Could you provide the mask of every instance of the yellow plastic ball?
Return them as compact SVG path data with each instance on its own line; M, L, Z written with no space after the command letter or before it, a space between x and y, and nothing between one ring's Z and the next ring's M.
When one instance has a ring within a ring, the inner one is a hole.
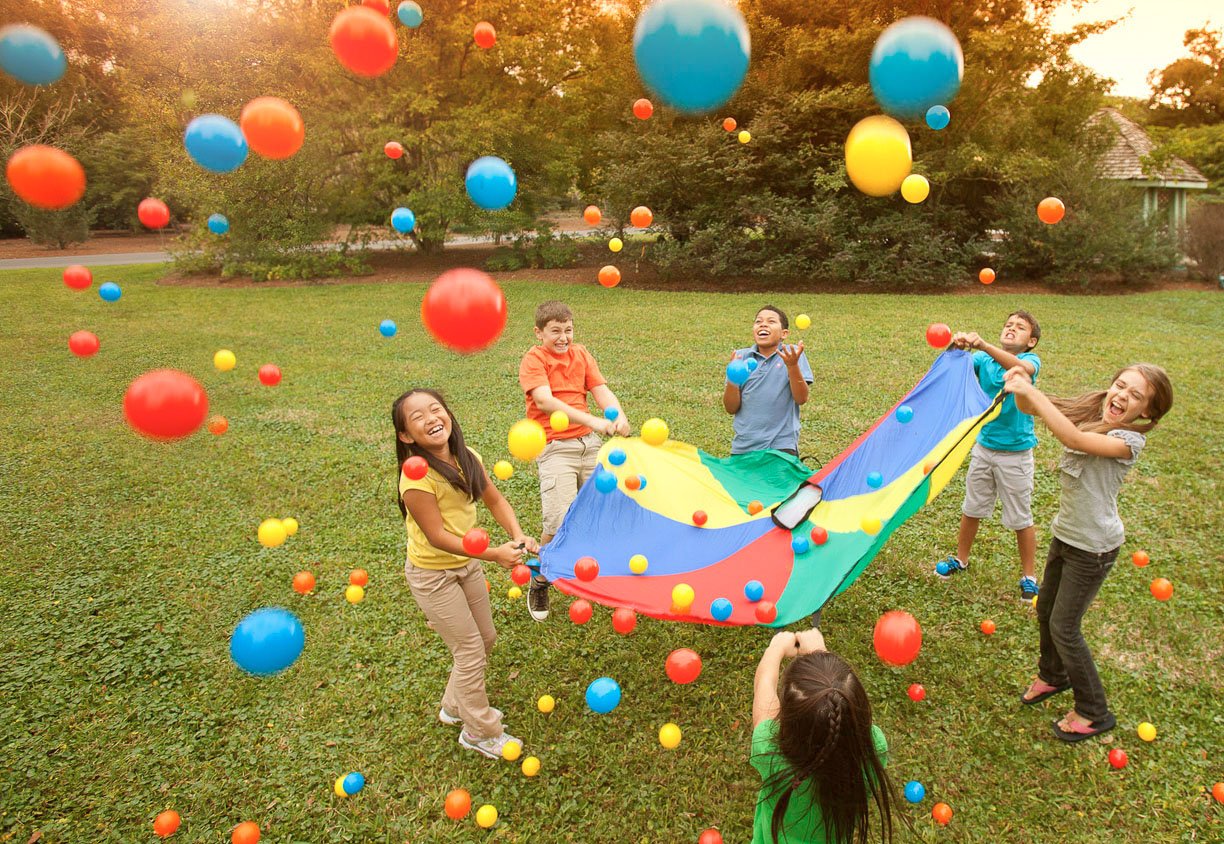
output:
M1155 726L1149 722L1144 722L1139 724L1137 729L1138 735L1141 739L1147 742L1153 741L1157 735L1157 730Z
M555 707L555 700L552 695L545 694L540 697L537 702L537 707L540 712L547 714L552 712Z
M669 435L669 429L666 423L662 419L656 418L650 418L642 425L641 432L641 439L647 443L654 446L662 445L667 439Z
M292 537L297 533L300 525L298 521L295 518L289 517L281 520L286 532L287 536Z
M559 410L552 413L550 417L550 425L553 431L560 433L566 431L570 426L570 421L567 413L563 411Z
M902 197L908 202L912 204L920 203L928 197L930 192L930 186L928 180L923 176L916 174L911 174L904 179L901 186Z
M522 591L520 587L516 586L511 586L507 591L507 597L511 600L518 600L522 595Z
M667 723L661 727L658 734L661 745L665 748L670 749L674 749L680 744L682 736L680 728L673 723Z
M215 367L218 371L226 372L232 370L236 365L236 357L234 353L227 349L221 349L214 354L213 362Z
M608 245L610 250L615 253L621 251L624 245L622 239L615 237L610 240Z
M635 554L630 558L629 565L631 572L635 574L642 574L647 570L648 562L646 556L639 554Z
M516 741L509 741L503 746L502 753L502 757L507 761L513 762L518 760L522 752L522 747L520 743Z
M523 419L513 425L508 434L508 449L516 459L526 462L533 460L543 451L547 443L546 435L542 425L533 420Z
M887 196L897 191L912 169L912 149L907 131L898 121L883 115L874 115L858 122L849 133L845 145L845 157L848 177L857 189L870 196Z
M873 536L879 533L882 527L881 519L876 518L864 518L861 522L861 527L864 532Z
M521 769L524 775L528 777L533 777L539 774L541 767L541 762L537 757L531 756L524 758L521 764Z
M811 325L811 318L806 314L800 314L796 316L795 323L796 327L801 330L807 330Z
M339 797L345 797L349 796L344 790L343 786L344 776L342 775L335 780L334 787L334 793Z
M490 828L497 822L498 814L496 807L490 804L485 804L478 809L476 815L476 821L479 826L483 828Z
M512 476L514 470L512 464L504 460L499 460L494 464L493 471L495 476L500 480L507 480Z
M280 546L285 542L287 535L286 529L281 519L270 518L261 522L258 529L258 541L265 547L271 548Z
M695 598L695 593L692 587L688 584L680 583L675 586L672 591L672 601L673 605L679 608L686 608L692 605Z
M354 585L349 585L345 591L345 597L348 602L352 604L356 604L362 601L365 596L365 590L362 586Z
M742 144L746 144L750 142L751 138L751 134L748 131L744 130L738 133L738 141Z

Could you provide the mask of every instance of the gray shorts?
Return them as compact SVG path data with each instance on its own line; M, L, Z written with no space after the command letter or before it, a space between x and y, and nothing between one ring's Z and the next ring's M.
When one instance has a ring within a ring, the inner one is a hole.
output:
M965 485L965 495L962 511L965 516L978 519L990 518L997 499L1002 505L1002 524L1006 529L1018 531L1033 526L1031 500L1034 483L1034 453L1032 449L1015 452L996 451L975 443L972 450Z

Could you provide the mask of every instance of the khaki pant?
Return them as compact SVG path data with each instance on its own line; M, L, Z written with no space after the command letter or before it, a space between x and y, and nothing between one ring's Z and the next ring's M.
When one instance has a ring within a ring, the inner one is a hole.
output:
M549 442L537 460L542 508L542 535L551 537L556 534L569 507L575 499L580 488L592 474L597 464L602 441L598 435L592 432L582 437Z
M500 719L491 709L485 686L487 659L496 638L485 576L479 560L471 560L462 567L434 571L406 563L406 578L413 596L431 624L451 651L453 664L441 703L444 710L462 719L465 731L472 737L483 739L500 736L503 731Z

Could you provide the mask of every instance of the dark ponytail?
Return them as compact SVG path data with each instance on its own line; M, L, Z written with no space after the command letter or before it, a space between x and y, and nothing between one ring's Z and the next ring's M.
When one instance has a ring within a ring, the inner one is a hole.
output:
M407 517L407 510L399 493L399 474L405 461L412 456L420 456L452 486L466 494L474 501L482 497L487 485L484 471L479 460L466 446L460 425L439 392L428 388L413 388L404 393L393 402L391 410L392 421L396 432L395 443L397 463L395 486L398 506L402 517ZM459 471L413 443L405 443L398 435L408 431L401 410L404 400L417 393L424 393L432 397L440 403L451 421L452 428L447 445L459 466Z

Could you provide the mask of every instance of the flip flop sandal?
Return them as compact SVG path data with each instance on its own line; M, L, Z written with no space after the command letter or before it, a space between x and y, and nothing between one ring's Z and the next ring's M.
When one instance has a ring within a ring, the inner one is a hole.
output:
M1065 730L1060 727L1058 721L1052 722L1052 728L1056 737L1065 742L1079 742L1113 729L1116 725L1116 717L1112 714L1108 714L1104 717L1087 725L1074 721L1070 722L1071 730Z
M1070 689L1070 684L1055 686L1048 684L1043 681L1038 680L1032 685L1039 685L1047 689L1036 696L1030 698L1024 697L1028 690L1020 694L1020 702L1024 705L1034 705L1064 691Z

